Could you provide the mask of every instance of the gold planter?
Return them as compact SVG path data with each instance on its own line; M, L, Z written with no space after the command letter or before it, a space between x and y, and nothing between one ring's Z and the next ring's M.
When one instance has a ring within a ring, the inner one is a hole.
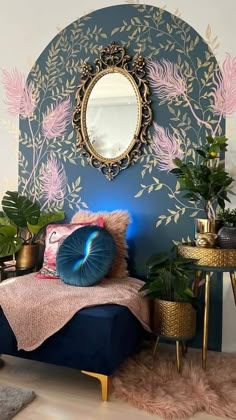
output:
M37 265L38 261L39 248L38 244L30 244L32 245L26 244L28 245L23 245L17 253L16 256L16 266L19 268L33 268Z
M154 300L153 328L154 332L159 334L162 336L169 337L175 339L175 340L188 339L192 338L195 334L196 330L196 311L190 303L178 302L173 302L157 299Z

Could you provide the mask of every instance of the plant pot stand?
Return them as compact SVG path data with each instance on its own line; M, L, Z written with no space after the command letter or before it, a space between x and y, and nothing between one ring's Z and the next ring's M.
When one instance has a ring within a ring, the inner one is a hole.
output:
M177 338L165 337L159 334L156 335L155 332L156 338L153 348L152 356L153 354L153 359L155 358L160 338L164 338L168 340L169 341L175 341L176 349L176 367L179 374L181 371L181 356L185 356L185 355L187 351L187 340L182 340L184 339L180 337L179 339Z
M208 336L209 308L210 302L210 282L212 273L222 273L229 272L230 274L233 294L236 306L236 274L235 276L236 268L236 249L201 248L195 246L179 245L178 248L178 254L182 257L195 260L195 263L190 265L190 268L197 270L194 283L194 293L198 293L199 283L201 276L205 277L205 299L204 316L203 333L202 356L202 367L206 370L207 358Z
M153 350L153 359L155 356L160 338L166 339L168 341L175 342L176 348L176 361L177 371L180 372L181 368L181 353L184 355L187 349L186 342L194 337L196 330L196 311L190 303L182 302L169 301L158 299L154 299L153 304L152 333L156 338Z

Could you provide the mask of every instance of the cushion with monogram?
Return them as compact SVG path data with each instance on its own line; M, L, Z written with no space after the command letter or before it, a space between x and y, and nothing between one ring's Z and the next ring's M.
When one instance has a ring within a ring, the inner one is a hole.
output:
M46 231L45 243L44 260L43 265L40 271L36 273L36 277L41 278L50 278L54 279L59 277L56 271L56 257L58 250L60 246L66 238L76 230L87 225L93 225L103 227L103 218L98 218L93 221L84 221L80 223L72 224L73 223L65 224L51 224L47 226Z

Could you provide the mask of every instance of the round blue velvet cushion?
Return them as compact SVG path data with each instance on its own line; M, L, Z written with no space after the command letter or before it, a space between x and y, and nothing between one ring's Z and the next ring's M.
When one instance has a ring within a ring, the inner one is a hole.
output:
M104 228L96 226L85 226L76 230L64 240L58 251L56 259L56 266L57 274L66 284L77 286L91 286L99 282L108 272L112 264L115 254L115 243L111 234Z

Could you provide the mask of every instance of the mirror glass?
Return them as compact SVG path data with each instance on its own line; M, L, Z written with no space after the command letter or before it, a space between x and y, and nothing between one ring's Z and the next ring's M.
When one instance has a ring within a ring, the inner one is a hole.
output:
M124 74L117 72L111 72L104 75L97 80L90 93L87 104L86 115L86 125L89 141L93 149L104 158L113 159L118 157L124 153L132 142L139 122L139 104L136 92L130 80Z

